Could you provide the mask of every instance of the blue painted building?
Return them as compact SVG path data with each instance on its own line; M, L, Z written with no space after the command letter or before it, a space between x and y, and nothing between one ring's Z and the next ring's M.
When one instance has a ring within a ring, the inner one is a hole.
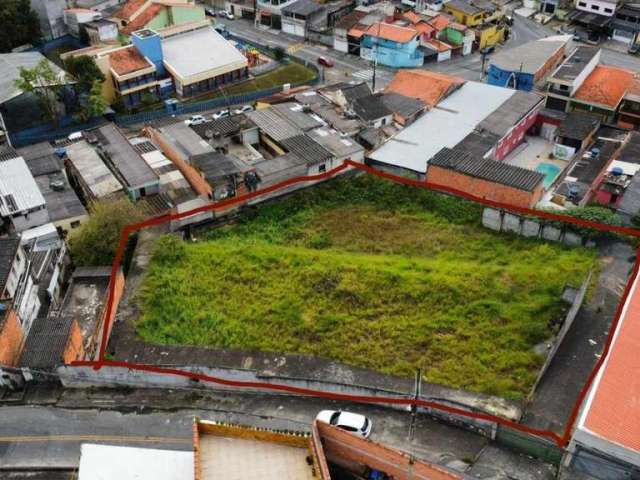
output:
M362 37L360 47L360 57L372 61L377 60L377 64L393 67L418 67L423 65L424 59L424 54L420 46L420 32L414 29L391 24L381 23L375 23L369 27Z

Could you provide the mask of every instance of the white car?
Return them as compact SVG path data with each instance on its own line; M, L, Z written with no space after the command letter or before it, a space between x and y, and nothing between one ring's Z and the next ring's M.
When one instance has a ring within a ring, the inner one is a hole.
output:
M222 110L217 112L212 115L213 120L217 120L223 118L231 116L229 110Z
M229 20L234 20L234 18L235 18L233 14L227 11L223 10L222 10L218 12L218 17L225 18Z
M201 115L193 115L183 123L187 124L185 125L191 126L200 125L206 123L207 120Z
M233 110L233 114L236 115L238 115L253 111L254 110L252 106L248 105L245 105L237 109Z
M372 429L372 422L366 417L362 415L350 412L329 410L323 410L317 414L316 420L332 425L365 438L369 437Z

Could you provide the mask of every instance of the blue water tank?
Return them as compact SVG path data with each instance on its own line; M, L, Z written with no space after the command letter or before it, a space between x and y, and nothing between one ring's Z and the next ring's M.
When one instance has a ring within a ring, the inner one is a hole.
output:
M611 170L611 174L614 176L621 176L624 172L622 168L620 167L615 167Z
M163 62L163 55L161 42L161 38L158 33L150 29L144 29L131 33L131 39L133 44L139 52L154 64L159 77L163 77L165 74L165 68Z

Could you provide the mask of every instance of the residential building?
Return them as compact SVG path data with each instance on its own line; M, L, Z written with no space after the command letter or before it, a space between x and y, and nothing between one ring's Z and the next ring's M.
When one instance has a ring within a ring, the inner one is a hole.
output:
M607 65L598 65L584 81L569 102L569 109L591 113L590 114L599 116L605 122L613 123L617 115L617 111L624 96L634 81L634 72L624 69Z
M22 327L15 311L12 307L12 302L8 301L0 301L0 366L16 366L23 348L24 340L24 335ZM0 263L3 257L0 254ZM3 244L0 240L0 246ZM0 269L3 267L0 264Z
M27 257L20 243L20 238L16 236L4 237L0 238L0 276L0 301L3 301L14 298L17 292L21 279L27 270Z
M3 145L0 149L0 218L11 225L16 232L21 232L30 228L44 224L49 221L49 215L44 198L26 164L25 160L9 147Z
M427 170L426 181L431 184L451 187L461 192L495 202L527 208L533 208L540 200L544 192L544 174L497 161L480 158L468 153L456 149L443 148L431 159Z
M602 38L610 36L611 25L614 18L614 14L618 7L618 0L575 0L574 6L574 10L567 15L567 20L576 25L586 30L591 40L598 41Z
M490 47L494 47L505 40L507 30L505 25L497 21L493 21L485 23L480 26L476 27L475 31L477 48L482 51L483 50Z
M493 86L483 83L467 81L457 88L444 99L410 125L391 137L376 150L368 154L366 162L381 168L423 179L426 172L429 159L444 147L453 148L477 128L478 124L496 110L517 91ZM454 80L449 86L457 85ZM435 92L443 92L440 87Z
M173 78L176 93L181 97L189 97L216 89L223 85L232 83L247 78L248 74L248 65L247 58L229 42L210 26L200 26L192 30L183 32L163 38L162 43L163 62L168 72Z
M72 8L64 10L64 21L70 34L75 37L79 38L84 25L90 22L100 20L102 17L101 13L90 9L76 8Z
M611 162L607 164L605 173L601 177L595 196L595 202L613 208L622 212L622 217L627 219L635 216L638 210L634 196L638 181L633 179L640 169L640 132L629 132L620 148L615 154ZM625 199L628 192L631 198ZM624 201L624 207L621 207Z
M497 8L495 4L487 0L451 0L443 5L443 9L446 13L453 16L457 22L469 27L475 27L481 25L486 22L495 15Z
M356 99L351 106L351 109L366 126L377 128L390 123L393 119L393 111L388 108L387 107L382 99L382 95L376 94L361 97Z
M385 107L393 113L393 120L404 127L409 125L425 112L427 106L422 100L406 96L393 92L388 92L380 96L381 100Z
M319 88L318 92L321 98L325 98L330 102L342 109L347 109L357 98L368 96L372 94L371 90L366 82L360 82L352 81L350 82L341 82ZM307 103L307 99L305 98L302 103Z
M189 24L206 20L204 9L201 5L197 5L194 0L182 0L162 1L150 0L146 1L128 0L111 18L117 23L123 36L131 35L134 31L147 29L158 30L169 27Z
M591 144L593 139L601 124L600 120L595 116L586 113L578 112L572 112L566 115L566 116L557 129L556 134L556 143L572 149L570 153L565 155L568 159L574 153L584 149Z
M282 9L294 3L297 0L257 0L257 12L255 22L276 29L281 29L282 23Z
M459 23L451 22L443 29L438 34L438 39L443 42L451 46L453 51L460 55L465 56L471 54L475 37L474 31L468 27ZM434 32L435 34L435 28L431 27Z
M335 130L329 129L325 127L321 127L306 133L310 138L326 150L332 155L332 162L329 169L334 168L342 164L345 160L349 160L360 163L364 162L364 148L351 138L345 138L341 137L340 133Z
M491 56L487 76L487 84L527 91L531 91L553 71L565 58L567 47L572 37L567 35L562 37L551 37L528 42L518 46L500 51Z
M81 192L85 202L115 197L123 194L123 186L113 174L106 165L95 149L86 141L82 140L65 147L66 157L65 162L65 166L72 184Z
M89 39L90 45L97 45L113 43L118 43L118 29L116 23L105 19L100 19L94 21L88 22L83 25Z
M420 34L417 30L392 24L378 22L368 27L363 35L360 44L360 56L367 60L374 61L382 65L393 67L417 67L422 65L424 60L424 55L419 47L420 45Z
M67 32L67 28L64 21L64 11L67 7L67 0L30 0L31 8L37 13L40 23L42 35L45 40L52 40L64 36Z
M281 10L282 14L281 25L282 31L289 34L305 38L307 37L307 30L310 25L321 17L326 14L324 6L313 0L298 0L286 6Z
M625 93L618 109L618 126L631 129L637 129L640 125L640 80L635 78L634 79L630 86Z
M638 43L638 33L640 33L640 5L633 3L624 3L615 11L615 16L611 22L610 25L612 39L625 43L630 44Z
M595 13L602 16L607 17L612 17L616 10L618 0L575 0L575 9L579 11L591 13Z
M573 51L567 58L547 79L547 95L546 108L566 112L569 108L569 97L573 97L584 81L593 71L600 62L600 49L595 47L590 47L580 46Z
M367 26L359 22L368 15L368 11L357 8L350 13L339 20L334 26L334 41L333 48L338 51L345 53L350 53L359 55L359 45L361 36L359 37L350 36L348 32L353 28L355 28L359 31L365 31Z
M76 7L81 8L85 8L94 10L99 11L109 11L118 6L127 0L72 0Z
M395 93L420 100L426 104L428 108L432 108L445 98L464 84L464 80L459 78L425 70L419 70L402 70L397 73L385 89L385 93Z
M104 57L109 68L109 76L105 82L113 86L109 100L120 101L125 108L131 108L141 104L145 94L153 99L157 98L159 91L159 82L157 78L157 68L151 61L138 50L134 44L99 56ZM98 66L103 62L97 62Z
M190 163L200 174L210 186L212 191L211 196L212 200L217 201L233 197L246 193L244 182L245 174L256 170L231 156L218 152L209 152L190 157Z
M630 292L621 311L620 318L616 326L607 357L599 370L583 403L569 447L569 454L564 463L578 473L582 473L602 478L632 478L640 472L640 405L635 400L640 393L640 386L635 377L629 373L640 369L640 358L637 354L637 346L640 341L640 291L638 287L640 277L636 277L633 281Z
M149 195L153 195L159 192L159 177L147 164L115 124L110 123L91 132L97 137L97 149L107 165L125 189L130 199L136 201Z
M23 157L45 200L51 223L64 235L88 219L88 213L74 190L71 186L64 168L64 163L61 157L55 153L54 149L49 142L43 142L18 149L18 153Z

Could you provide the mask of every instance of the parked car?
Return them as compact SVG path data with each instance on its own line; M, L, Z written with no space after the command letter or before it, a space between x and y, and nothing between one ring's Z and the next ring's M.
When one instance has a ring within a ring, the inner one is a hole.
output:
M213 8L209 7L205 7L204 10L205 10L205 14L209 16L215 17L216 16L216 12Z
M237 109L233 110L233 114L236 115L242 114L253 111L255 109L251 106L249 105L245 105Z
M234 20L234 18L235 18L233 14L225 10L220 10L218 13L218 17L225 18L229 20Z
M83 134L81 131L77 131L68 135L67 139L71 141L75 141L79 140L83 138Z
M334 66L334 62L330 59L326 57L320 56L322 57L318 57L318 61L317 59L318 64L322 65L326 67L330 68Z
M205 123L208 121L201 115L193 115L183 123L187 124L185 125L191 126L200 125Z
M628 53L630 54L634 54L634 55L640 52L640 44L636 43L632 43L629 47L628 49Z
M222 118L229 117L230 115L230 113L228 109L227 109L216 112L212 116L213 120L217 120Z
M316 418L317 421L324 422L360 436L366 438L370 435L372 428L372 422L366 417L360 414L343 411L325 410L319 412Z

